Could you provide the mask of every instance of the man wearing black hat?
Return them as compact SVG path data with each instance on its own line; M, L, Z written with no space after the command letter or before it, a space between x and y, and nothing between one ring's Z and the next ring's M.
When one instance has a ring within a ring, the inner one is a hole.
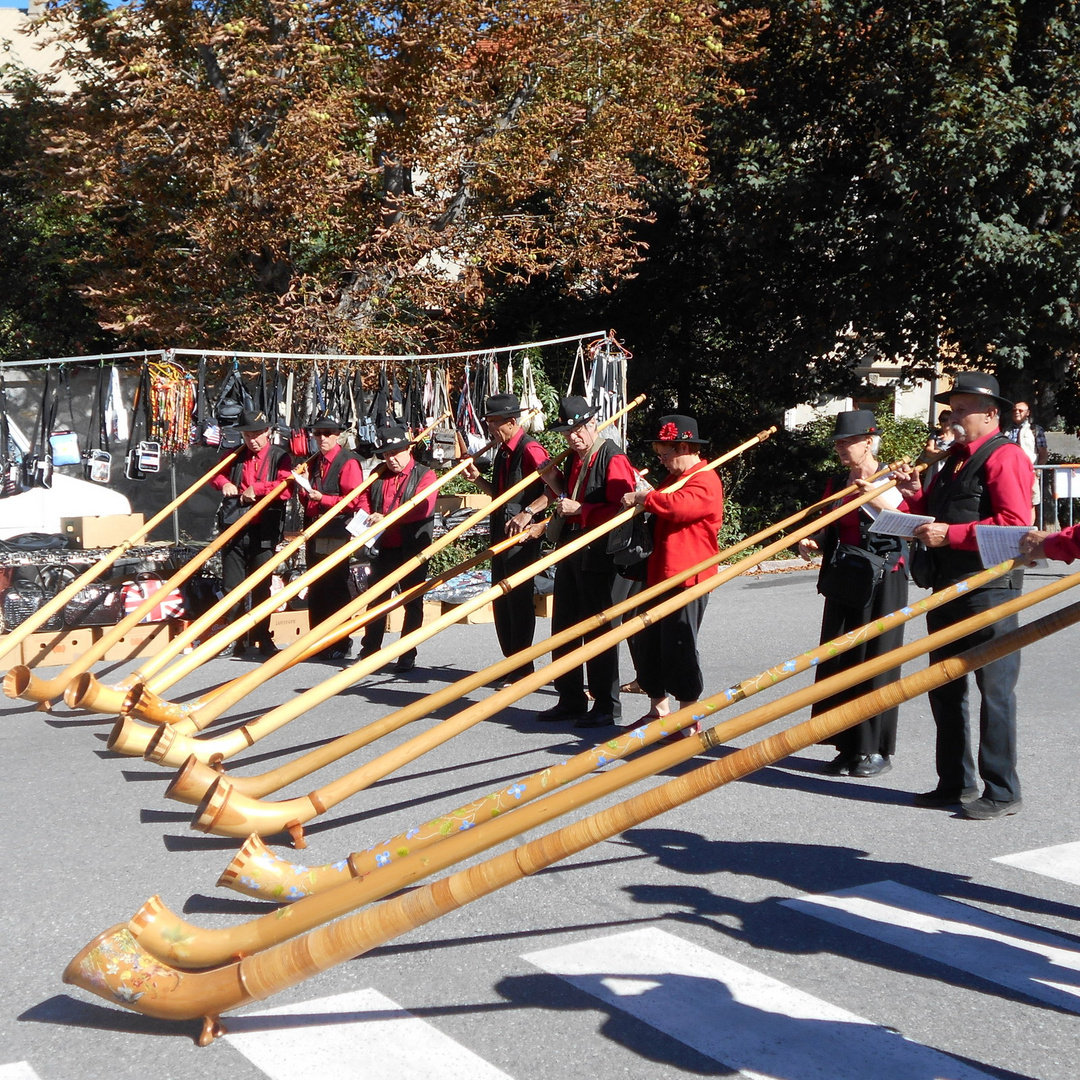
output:
M1012 404L1000 396L996 378L981 372L961 372L950 391L934 399L949 406L956 440L944 465L924 493L910 466L901 468L899 489L910 511L934 516L934 522L918 527L914 536L927 548L929 580L919 573L918 554L914 555L917 582L938 591L981 570L975 535L976 524L1031 526L1033 469L1023 450L999 432L1000 417ZM984 786L979 798L968 728L968 680L964 676L928 694L937 730L937 788L915 797L916 805L940 807L959 804L965 817L986 820L1016 813L1022 806L1016 766L1016 685L1021 660L1018 652L987 665L974 675L981 694L978 770ZM1015 598L1022 586L1022 570L964 595L926 615L929 633ZM1015 614L930 654L931 664L1001 635L1019 626Z
M563 432L571 452L563 473L563 496L559 497L556 512L562 520L559 540L564 543L618 514L623 496L634 489L636 478L628 458L613 442L599 435L595 411L582 397L568 396L560 400L559 423L550 430ZM556 570L553 597L552 631L554 635L611 605L617 571L604 536L562 560ZM621 715L619 696L618 650L613 646L585 663L593 705L586 715L585 675L580 665L554 680L560 701L536 717L545 721L572 720L577 727L612 726ZM576 648L602 631L597 630L552 652L554 660ZM551 495L545 493L534 502L548 504Z
M519 422L522 405L515 394L496 394L487 398L484 419L492 439L498 447L493 464L492 479L488 484L474 463L466 468L465 476L495 498L527 476L544 468L551 459L542 445L526 433ZM501 651L506 658L532 645L535 631L534 589L531 580L496 598L493 604L494 621ZM508 536L516 535L528 528L547 503L544 481L537 475L536 480L521 491L514 500L497 508L490 517L491 543L496 543ZM491 580L494 585L528 566L540 558L541 538L526 541L492 558ZM533 672L535 666L530 661L507 676L505 682L513 682Z
M305 527L362 485L363 474L357 456L338 444L342 425L332 416L325 415L316 419L309 429L318 446L318 453L308 466L309 491L299 484L299 497L304 510ZM309 585L307 595L310 625L314 627L332 615L349 601L349 565L343 560ZM317 564L346 543L349 538L344 511L325 524L306 546L306 560L308 569ZM321 651L320 658L332 661L346 659L351 648L347 638Z
M360 508L370 513L372 524L377 522L435 482L435 472L414 460L410 441L404 429L396 425L378 427L376 452L383 460L383 474L359 498ZM404 517L386 529L377 541L377 553L371 563L371 582L378 581L397 569L432 542L434 527L434 513L437 491L433 486L425 498ZM371 655L382 647L387 621L385 616L367 624L361 644L361 657ZM418 629L423 625L423 597L418 596L405 605L402 637ZM397 587L400 592L426 580L426 560L403 578ZM415 668L416 650L412 649L397 658L393 670L402 674Z
M209 483L222 494L223 500L218 515L219 529L227 527L236 521L256 502L282 481L291 478L292 463L288 451L270 442L270 424L263 412L256 410L243 410L238 427L245 445L232 464L222 469ZM231 541L222 548L222 578L224 591L229 593L271 558L283 535L285 506L290 492L284 488L277 504L267 506ZM250 631L250 638L263 656L272 655L276 650L271 637L268 617ZM253 607L270 596L270 581L266 578L251 590L250 601ZM233 656L246 656L248 645L242 636L233 646ZM229 612L226 621L234 621L243 613L242 601Z

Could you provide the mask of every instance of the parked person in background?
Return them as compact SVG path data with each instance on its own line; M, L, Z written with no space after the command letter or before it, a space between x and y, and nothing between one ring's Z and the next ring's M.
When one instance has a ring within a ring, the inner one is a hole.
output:
M404 428L391 425L378 428L376 451L381 458L386 475L375 481L359 498L360 508L370 513L371 523L376 523L435 481L435 472L414 460L410 443ZM388 527L376 541L377 551L371 562L371 583L381 580L416 555L432 542L434 528L434 513L437 491L434 486L426 497L400 520ZM361 643L361 657L372 655L382 647L387 619L385 615L368 623ZM423 625L423 599L421 595L405 604L402 637L418 629ZM401 580L396 589L403 592L426 579L427 564L425 560ZM403 673L415 668L416 650L412 649L398 657L393 666L394 672Z
M361 485L363 476L359 458L338 444L342 425L332 416L324 415L315 420L309 429L318 446L318 453L308 465L307 477L312 489L310 493L298 485L298 493L304 512L305 528ZM344 560L308 585L307 597L310 625L315 626L331 616L349 601L349 560ZM306 567L312 568L351 539L346 527L349 511L342 511L323 527L306 545ZM330 661L346 660L350 652L350 640L346 638L318 653L318 658Z
M291 478L292 462L287 450L270 442L270 423L260 410L243 410L238 426L245 444L231 465L225 467L209 483L223 495L218 515L219 530L233 524L256 502L282 481ZM278 500L262 509L221 551L223 588L226 594L236 588L250 575L270 560L283 537L285 505L289 497L289 488L284 488ZM245 658L251 645L256 646L260 655L268 656L278 651L272 642L268 617L233 644L232 656ZM270 582L268 578L250 590L250 605L255 606L270 596ZM226 617L229 622L240 618L245 608L242 600L232 608Z
M929 470L928 475L933 475L942 459L946 456L955 439L951 424L951 411L943 408L938 415L936 430L931 434L918 458L919 462L927 464Z

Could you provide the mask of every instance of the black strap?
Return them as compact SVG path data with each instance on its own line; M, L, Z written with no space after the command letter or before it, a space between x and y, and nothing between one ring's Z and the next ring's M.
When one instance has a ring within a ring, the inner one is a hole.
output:
M140 442L146 439L149 428L149 417L150 379L148 363L144 361L140 375L133 404L132 422L127 447L129 453ZM138 435L141 423L142 435Z
M104 421L104 400L108 376L105 366L101 363L98 370L94 395L86 439L86 449L87 457L95 448L108 450L108 435Z

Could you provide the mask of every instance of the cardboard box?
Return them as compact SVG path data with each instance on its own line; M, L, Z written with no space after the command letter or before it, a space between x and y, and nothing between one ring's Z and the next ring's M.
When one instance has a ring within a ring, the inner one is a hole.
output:
M490 623L494 621L493 608L490 601L481 607L469 613L470 614L460 621L460 625L466 625L484 623ZM465 605L456 605L444 603L442 607L443 614L459 609Z
M117 662L155 654L163 650L182 625L178 620L149 624L140 624L127 631L106 653L102 660L108 662Z
M445 516L453 513L465 507L476 510L488 506L492 500L488 494L475 493L460 495L447 495L439 496L436 500L436 512Z
M139 513L127 515L89 516L77 517L64 517L60 519L61 533L68 538L71 547L83 549L108 548L115 547L127 540L144 524L144 514Z
M400 633L403 627L404 617L404 607L397 607L389 612L387 619L387 628L388 632ZM423 620L422 625L426 625L438 618L442 615L444 608L440 603L429 602L425 601L423 605Z
M537 617L550 619L552 615L553 599L553 594L549 593L544 595L538 594L534 594L534 609Z
M300 637L308 633L310 629L309 614L307 610L273 612L270 617L270 626L271 636L277 648L285 648L292 644Z
M30 634L21 643L22 663L30 668L43 667L64 667L78 659L100 636L101 628L88 627L69 630Z

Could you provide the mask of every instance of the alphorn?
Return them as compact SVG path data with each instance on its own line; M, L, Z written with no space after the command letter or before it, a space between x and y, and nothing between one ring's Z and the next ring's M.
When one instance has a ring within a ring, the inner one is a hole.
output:
M1011 571L1017 564L1010 560L851 631L740 682L722 692L649 723L621 730L616 736L557 765L551 766L392 838L327 865L308 867L277 856L255 833L250 836L218 880L217 885L266 900L289 902L336 886L349 879L363 877L464 827L471 828L493 813L505 813L616 760L627 757L696 722L698 715L718 712L885 633ZM876 670L851 676L853 668L815 684L811 704L874 676ZM894 652L881 670L890 670L914 656L914 652L898 658ZM771 721L772 716L761 710L754 721L755 728Z
M547 567L553 565L644 511L636 506L619 513L474 597L460 604L428 625L400 638L374 655L362 659L259 718L216 738L201 740L179 734L171 726L161 725L153 735L143 755L145 759L174 767L182 765L190 753L194 754L202 761L213 764L235 755L269 734L383 666L392 659L424 642L448 626L460 621L497 596L506 594ZM763 432L711 462L705 468L714 468L768 436ZM124 752L118 739L121 732L118 724L108 742L109 747Z
M65 668L60 674L49 680L39 679L25 664L14 667L4 676L3 689L7 697L38 701L44 709L50 709L53 700L61 697L71 681L103 657L108 650L147 615L157 603L190 578L226 544L245 528L252 518L281 494L288 484L287 480L280 483L248 509L240 519L228 527L186 563L156 591L146 598L117 624L109 629L78 658Z
M215 463L214 467L202 476L175 499L133 532L131 536L99 559L81 575L62 590L0 640L0 660L58 611L84 587L95 580L111 566L125 553L142 540L184 502L236 456L235 452Z
M858 500L836 509L744 561L725 568L697 584L678 590L676 595L629 619L531 674L462 711L338 779L306 795L276 803L252 799L237 792L228 778L222 776L210 786L191 825L197 830L242 838L254 833L265 836L284 830L290 833L297 848L305 847L303 825L332 807L487 718L561 674L640 631L644 626L659 620L743 573L746 569L814 531L861 504ZM862 502L879 495L880 487L861 495ZM687 573L681 572L675 578L683 581Z
M381 474L376 468L347 499L341 499L327 510L255 572L193 622L160 652L149 658L134 672L112 686L103 686L91 673L83 673L70 683L63 697L69 706L98 712L120 714L127 692L136 684L147 683L155 690L170 686L181 674L169 682L170 674L162 670L211 627L258 584L266 578L336 516L349 508L355 498L374 483ZM190 669L186 664L181 668L178 664L173 667L186 673ZM327 569L333 564L326 560L318 565ZM188 662L195 654L191 653L185 658Z
M157 723L191 722L191 727L181 726L177 729L189 735L204 728L214 719L272 676L354 633L377 615L359 619L352 617L366 610L374 599L390 591L395 584L468 531L535 481L539 472L533 471L424 549L390 574L373 584L359 597L313 628L285 651L236 680L227 683L193 701L182 704L164 701L144 687L134 687L125 701L123 712ZM640 395L621 409L601 427L607 427L645 400L645 395ZM568 451L549 462L542 471L556 467ZM414 593L406 597L399 596L394 607L405 603Z
M399 709L385 718L342 736L267 773L242 777L229 775L228 779L238 792L254 799L268 795L326 766L382 736L425 716L478 688L502 678L517 667L595 630L653 600L714 565L729 559L826 506L857 492L857 484L817 502L686 569L683 573L653 586L509 657ZM165 795L177 801L198 805L222 772L220 762L212 769L192 755L186 760ZM779 549L772 547L758 557L751 557L742 564L743 571ZM814 531L820 526L815 520Z
M878 713L953 680L1080 621L1080 604L1074 604L831 710L583 819L483 862L228 965L202 972L188 972L164 963L145 951L122 922L101 933L79 951L65 969L62 980L130 1010L164 1020L203 1020L200 1046L225 1033L220 1014L279 992L598 843L834 735ZM649 754L667 768L713 746L711 732L658 748ZM459 858L467 858L476 829L448 838L436 851L448 845ZM637 765L632 761L611 772L582 782L598 790L601 782ZM529 808L535 826L546 800ZM424 872L422 857L416 858L415 872ZM131 993L136 981L143 992ZM501 824L498 818L483 828Z
M190 969L214 967L275 945L449 867L465 856L444 845L446 836L468 831L474 838L467 855L474 855L536 826L536 816L545 821L577 809L732 738L738 737L919 656L958 640L999 620L1080 584L1080 574L974 616L751 711L690 739L701 741L673 761L654 752L555 795L555 789L584 774L558 781L557 767L538 773L531 799L543 796L544 807L521 813L529 780L521 780L507 788L508 798L482 798L474 809L459 818L457 811L438 820L424 843L412 833L375 845L360 872L341 876L337 885L295 900L285 919L278 910L231 928L212 929L194 925L172 912L157 895L148 900L129 921L128 928L142 947L159 959ZM720 707L718 696L687 706L641 730L640 739L627 732L627 753L634 753L649 737L654 743ZM580 758L608 757L606 742Z

